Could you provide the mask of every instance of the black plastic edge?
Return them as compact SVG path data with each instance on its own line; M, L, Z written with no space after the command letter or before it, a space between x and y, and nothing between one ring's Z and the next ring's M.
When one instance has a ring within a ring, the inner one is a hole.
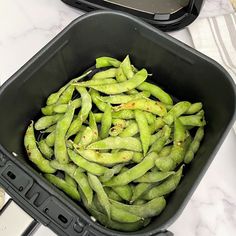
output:
M86 12L90 12L96 10L114 10L123 11L134 15L149 23L163 31L173 31L181 29L192 23L198 16L200 12L204 0L195 1L191 0L190 1L189 5L185 8L175 13L169 15L168 19L155 19L155 14L144 13L139 11L128 8L125 8L121 6L107 2L105 2L98 0L91 0L87 1L83 0L62 0L63 2L72 6L80 9Z

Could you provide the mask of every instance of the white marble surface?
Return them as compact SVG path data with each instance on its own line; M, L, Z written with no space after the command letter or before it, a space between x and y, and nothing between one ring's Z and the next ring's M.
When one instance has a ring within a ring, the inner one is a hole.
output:
M74 19L83 13L64 4L59 0L0 0L0 84L6 80L59 32ZM235 155L236 151L236 135L231 131L225 141L215 158L215 159L182 214L178 219L169 229L178 236L186 235L191 236L234 236L236 233L236 161ZM227 0L208 0L205 5L200 17L203 17L228 13L234 11ZM191 46L192 42L188 30L183 30L171 33L171 35ZM55 234L47 228L43 226L34 234L38 236L51 236Z

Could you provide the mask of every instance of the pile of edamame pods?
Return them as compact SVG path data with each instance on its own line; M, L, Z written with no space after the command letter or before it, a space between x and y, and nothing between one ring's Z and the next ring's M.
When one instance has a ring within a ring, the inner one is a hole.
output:
M151 218L160 214L166 206L166 198L168 194L175 190L181 179L184 163L188 164L192 161L204 135L205 120L201 102L193 103L182 101L174 103L172 97L161 88L146 81L150 75L146 69L137 70L131 63L128 55L122 62L110 57L100 57L96 59L96 73L92 70L86 72L78 78L73 79L47 98L46 106L41 109L43 116L35 122L31 122L26 131L24 139L24 144L29 158L45 176L45 178L87 209L94 218L106 227L122 231L134 231L146 226L150 222ZM43 134L39 140L36 137L39 132Z

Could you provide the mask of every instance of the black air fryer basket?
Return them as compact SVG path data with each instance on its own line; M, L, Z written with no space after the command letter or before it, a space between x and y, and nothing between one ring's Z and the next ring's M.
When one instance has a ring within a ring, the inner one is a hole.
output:
M204 0L61 0L70 5L88 12L99 9L106 10L112 9L113 10L118 10L132 14L141 18L147 22L159 28L164 31L170 31L180 29L188 25L194 21L198 16L202 7Z
M78 235L100 236L111 235L120 236L168 235L167 229L169 225L173 223L182 211L210 164L232 125L235 117L236 96L235 87L232 79L222 67L212 60L140 20L125 13L109 11L97 11L83 16L75 20L38 53L6 82L0 89L0 183L6 190L16 203L35 219L47 226L59 235L80 236ZM207 123L204 140L193 162L185 168L184 177L177 189L168 197L167 206L161 215L153 219L150 225L136 232L125 233L108 229L96 222L92 221L89 214L78 204L73 201L62 192L48 183L41 174L36 171L27 159L23 144L23 137L26 129L31 119L35 120L40 113L40 109L46 101L47 96L67 82L94 64L95 58L106 55L121 59L129 53L133 63L139 68L145 67L154 75L151 82L156 83L161 86L169 93L181 100L188 100L192 102L203 101Z

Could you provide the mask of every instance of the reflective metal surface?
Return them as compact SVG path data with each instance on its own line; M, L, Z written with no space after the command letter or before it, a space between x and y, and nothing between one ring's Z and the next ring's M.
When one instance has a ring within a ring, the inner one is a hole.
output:
M144 12L153 14L158 13L173 13L179 10L188 5L189 1L190 0L105 0L103 1L113 3L118 5L123 6L136 10Z

